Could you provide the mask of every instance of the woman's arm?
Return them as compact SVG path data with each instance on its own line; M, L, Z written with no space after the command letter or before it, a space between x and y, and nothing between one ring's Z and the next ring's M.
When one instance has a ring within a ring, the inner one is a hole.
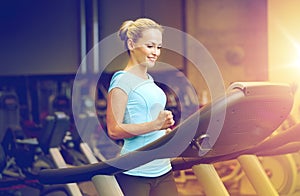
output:
M138 124L124 124L123 121L125 110L127 103L128 97L126 93L122 90L118 88L115 88L109 92L107 99L107 113L106 115L108 132L109 136L113 139L118 139L129 138L138 135L144 134L153 131L162 129L166 129L173 125L174 125L173 114L169 111L161 111L156 119L152 121Z

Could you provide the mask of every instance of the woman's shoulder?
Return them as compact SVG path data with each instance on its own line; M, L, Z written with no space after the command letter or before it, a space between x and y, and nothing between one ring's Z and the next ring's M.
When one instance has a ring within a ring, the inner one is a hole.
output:
M120 71L116 71L113 75L112 78L116 78L121 76L125 74L127 72L123 70L118 70Z
M127 74L126 75L126 71L121 70L116 72L112 75L111 82L111 83L120 82L124 82L125 79L123 78L125 78Z
M121 70L116 72L115 72L112 77L110 83L109 91L110 91L114 88L117 87L123 90L128 94L128 93L130 89L130 87L128 85L128 79L127 75L128 75L126 71Z

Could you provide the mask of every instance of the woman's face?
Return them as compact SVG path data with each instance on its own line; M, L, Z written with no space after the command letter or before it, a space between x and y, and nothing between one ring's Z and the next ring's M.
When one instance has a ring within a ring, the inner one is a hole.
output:
M158 57L160 56L162 44L162 33L157 29L148 29L143 32L141 38L138 39L136 43L134 43L134 48L131 52L131 56L135 59L136 63L140 65L144 65L148 67L153 67Z

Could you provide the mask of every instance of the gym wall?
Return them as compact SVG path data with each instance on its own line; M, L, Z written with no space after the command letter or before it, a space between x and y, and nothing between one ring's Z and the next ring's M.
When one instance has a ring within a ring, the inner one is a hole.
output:
M31 0L27 1L17 0L10 0L8 1L1 1L0 12L0 63L0 76L38 75L47 74L69 74L76 73L80 60L80 19L79 0L57 0L45 1Z
M209 1L203 0L188 0L186 7L186 29L189 34L193 36L203 44L212 56L219 68L223 78L225 87L236 81L263 81L268 80L268 74L267 21L267 0L235 0L229 1L213 0ZM187 67L187 75L196 87L201 96L203 90L207 89L206 82L200 79L194 67L189 64ZM196 52L188 49L187 47L188 52Z

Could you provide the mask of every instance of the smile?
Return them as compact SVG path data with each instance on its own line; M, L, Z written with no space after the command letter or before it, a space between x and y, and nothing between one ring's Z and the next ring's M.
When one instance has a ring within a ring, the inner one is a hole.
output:
M157 59L158 58L152 57L148 57L148 60L152 62L155 62Z

